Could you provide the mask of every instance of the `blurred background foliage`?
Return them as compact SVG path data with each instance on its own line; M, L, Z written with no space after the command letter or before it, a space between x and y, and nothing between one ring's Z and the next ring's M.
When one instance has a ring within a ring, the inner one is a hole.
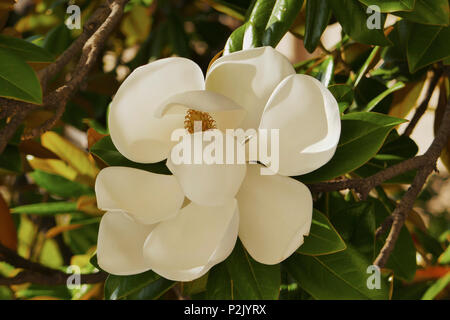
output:
M0 242L28 259L56 269L66 270L69 265L78 265L83 273L94 273L97 232L102 212L97 209L93 187L98 170L110 165L125 165L161 173L168 173L164 163L144 165L131 162L119 154L109 138L106 120L109 104L120 84L132 70L150 61L175 55L193 59L205 71L215 55L263 45L277 46L294 64L297 72L312 75L328 86L338 101L342 115L346 148L338 148L337 155L329 165L299 179L305 182L325 181L341 177L366 177L401 161L415 156L419 150L415 140L400 133L406 126L400 118L406 118L422 100L429 98L437 129L449 96L448 76L441 72L450 61L450 34L448 0L406 0L402 1L336 0L278 1L220 0L132 0L125 6L125 15L106 43L101 57L87 80L66 106L64 114L53 129L34 139L21 141L21 136L52 117L54 110L37 109L26 118L0 157ZM450 185L445 167L450 168L450 143L441 156L441 174L433 176L420 196L389 261L380 292L361 289L367 277L366 267L381 247L384 239L375 239L375 229L393 209L414 177L414 171L400 175L376 188L367 201L359 201L353 192L332 192L316 195L315 219L333 229L334 247L321 250L317 243L306 246L280 266L270 267L260 265L248 257L240 243L227 261L213 268L209 274L191 283L173 283L150 272L130 277L109 276L105 283L86 284L77 289L69 289L65 286L46 286L27 283L0 287L0 299L170 299L184 297L202 298L335 299L341 298L444 299L449 297ZM0 0L0 91L0 95L39 104L43 97L35 73L48 65L80 35L81 30L66 28L67 6L73 3L81 7L81 25L103 1ZM380 5L382 29L366 29L367 5ZM56 88L66 81L76 64L72 60L52 82L49 89ZM27 80L11 90L1 79L15 76L10 73L21 73ZM21 270L0 261L0 275L11 278ZM434 76L436 80L428 98L427 91ZM3 127L9 121L1 118Z

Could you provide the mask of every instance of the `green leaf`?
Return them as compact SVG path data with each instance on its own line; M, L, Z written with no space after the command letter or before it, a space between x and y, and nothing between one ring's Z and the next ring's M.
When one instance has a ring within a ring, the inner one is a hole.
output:
M24 40L17 38L4 35L0 35L0 49L4 49L19 58L27 62L53 62L53 57L49 52L42 48L34 44Z
M0 96L32 103L37 104L42 104L42 92L40 84L35 72L33 70L20 56L11 51L1 48L0 49Z
M450 13L448 0L416 0L414 10L410 12L397 12L394 14L411 21L423 24L440 25L449 25L449 17Z
M148 271L140 274L125 276L119 276L110 274L105 282L105 299L110 300L116 300L129 298L144 299L157 299L176 283L160 277L160 276L152 271Z
M36 170L30 174L31 177L37 185L48 191L51 194L62 197L67 198L75 198L79 197L83 195L93 195L94 191L93 189L84 185L69 180L60 176L48 173L38 170Z
M281 39L291 26L299 12L303 4L303 0L256 0L253 5L245 23L234 31L230 36L225 46L224 55L240 50L269 45L276 46Z
M319 42L322 34L328 24L331 17L331 9L328 3L328 0L316 0L312 1L307 1L306 6L306 19L305 30L304 45L307 50L311 53L316 49Z
M234 300L235 298L233 292L233 284L227 269L226 262L217 265L212 268L209 273L208 278L206 293L205 299L214 300Z
M425 293L422 298L422 300L433 300L440 292L446 288L449 283L450 285L450 273L447 273L446 275L438 280L431 286L428 289Z
M450 264L450 246L448 246L446 250L439 256L438 261L441 264Z
M313 214L311 227L309 235L305 237L304 242L297 251L297 253L309 255L321 255L335 253L346 249L346 244L326 216L318 210L314 210Z
M367 26L367 20L369 16L366 12L365 8L358 2L354 0L328 0L330 6L334 15L341 25L345 33L349 35L352 39L361 43L373 45L386 46L390 44L390 41L385 36L382 29L369 29ZM381 27L384 23L384 19L381 19Z
M343 209L338 211L331 208L329 214L331 221L347 244L351 244L352 248L356 249L361 254L365 256L368 260L372 260L374 258L375 246L375 233L376 223L373 203L366 201L361 201L354 204L350 204Z
M363 110L363 111L368 112L372 111L377 105L389 95L394 92L399 90L405 87L404 83L399 81L392 86L381 93L369 102L367 105Z
M386 12L407 11L411 11L414 9L415 1L417 0L358 0L362 3L367 6L375 5L379 7L381 12Z
M430 26L415 24L410 24L409 40L407 46L407 52L408 64L411 74L428 65L447 58L450 57L450 42L447 40L450 39L450 27Z
M338 102L344 102L350 105L353 102L354 98L353 88L351 86L344 84L336 84L328 87L328 88Z
M11 212L17 214L25 214L46 215L52 215L64 213L78 212L77 206L77 202L69 202L59 201L61 202L56 202L38 203L20 206L11 208Z
M226 261L226 265L233 284L233 288L240 299L247 299L256 300L265 299L269 300L278 299L281 279L280 265L265 265L257 262L251 258L239 241L238 241L232 253Z
M298 282L302 289L303 289L316 299L348 300L352 299L389 299L389 286L387 280L381 276L380 289L368 289L367 282L371 274L366 272L371 263L363 257L355 250L349 247L345 250L334 254L319 256L310 256L298 254L294 254L283 263L287 270Z
M407 159L415 156L418 151L418 146L411 138L404 136L399 136L396 130L393 130L386 140L383 146L379 151L378 154L363 166L354 171L354 173L363 178L365 178ZM411 183L415 175L416 171L414 170L397 176L384 182L385 184Z
M337 177L352 171L360 167L376 155L390 131L396 126L406 121L405 120L388 116L383 114L368 112L356 112L343 115L342 120L342 124L341 135L336 152L332 159L325 165L319 169L311 173L301 176L295 178L301 181L310 183L311 182L330 180Z
M292 25L294 21L301 9L303 4L303 0L276 0L267 23L263 37L263 45L269 45L275 47L283 37ZM268 0L260 0L260 2L265 2Z
M70 31L64 23L49 31L46 36L43 43L44 48L49 52L57 56L61 54L65 50L69 47L72 41Z
M371 52L369 56L364 63L357 75L356 78L354 85L354 87L356 87L365 75L369 67L372 63L376 56L379 51L380 47L378 46L376 46Z
M122 166L135 168L161 174L172 174L165 165L165 161L153 164L142 164L133 162L124 157L115 147L112 141L110 136L106 136L100 140L91 147L90 152L99 158L108 165L113 166Z
M242 50L243 46L243 42L245 30L246 28L246 24L243 24L243 25L234 30L228 39L225 45L223 55L226 55L233 52L237 51Z

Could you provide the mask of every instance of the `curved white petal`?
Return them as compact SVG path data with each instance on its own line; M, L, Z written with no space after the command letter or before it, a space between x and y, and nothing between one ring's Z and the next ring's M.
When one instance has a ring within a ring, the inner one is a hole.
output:
M240 165L235 158L232 163L227 164L226 139L231 139L237 145L236 139L230 135L224 135L220 130L208 130L208 131L185 135L183 139L174 149L167 161L167 166L179 182L184 193L190 200L204 206L220 206L234 199L245 176L246 168L245 157ZM191 150L191 156L184 159L178 159L177 154L184 154L185 150ZM211 135L211 141L203 141L205 136ZM214 156L221 154L223 156L219 156L217 162ZM208 152L216 148L214 152ZM202 160L196 163L196 159ZM185 148L180 152L181 148Z
M240 210L240 218L239 237L247 250L256 261L266 264L277 264L291 255L303 242L303 236L309 234L312 217L312 199L309 189L303 184L291 178L278 175L260 175L261 165L248 165L247 175L237 196Z
M153 229L155 225L144 225L136 222L124 212L116 211L118 212L108 212L103 216L101 221L98 235L97 254L98 263L101 268L109 273L117 275L129 275L141 273L150 269L149 265L144 261L142 250L145 240Z
M187 109L191 109L209 113L216 122L217 128L221 130L237 127L246 116L246 110L232 100L220 94L209 91L201 90L199 91L190 91L181 93L170 97L165 101L161 105L155 112L155 116L159 117L176 114L186 115Z
M204 79L201 69L192 61L185 58L174 57L158 60L138 68L132 72L120 87L111 104L109 115L109 128L112 140L117 149L126 157L135 162L150 163L161 161L166 158L173 144L170 140L170 135L174 129L183 127L184 115L174 114L161 118L156 118L154 114L157 107L170 96L187 91L204 90Z
M98 207L104 210L108 210L112 211L117 210L124 211L131 215L137 221L144 224L151 224L174 217L178 212L182 205L184 200L184 195L179 184L174 176L151 173L146 171L127 167L108 167L100 171L97 177L95 187Z
M205 273L214 265L224 260L231 252L237 239L239 216L237 201L233 199L223 206L217 207L206 207L191 203L182 209L180 213L176 218L159 223L148 237L144 245L144 259L155 272L169 279L180 281L189 281L199 277Z
M231 253L234 247L236 242L239 225L239 214L236 212L230 222L223 238L206 265L198 267L188 269L178 270L170 269L166 268L160 269L154 266L152 270L165 278L175 281L191 281L201 277L205 274L215 265L225 260Z
M271 96L264 110L259 129L279 129L279 174L290 176L304 174L315 170L327 163L333 156L339 140L341 127L338 103L329 90L314 78L306 75L292 75L283 80ZM270 149L271 143L269 139L268 144Z
M252 128L256 129L260 121L260 118L266 103L271 94L278 84L287 76L296 73L288 59L271 47L262 47L235 52L217 59L211 66L207 73L205 86L208 91L219 93L229 98L245 108L248 113L240 127L244 129Z

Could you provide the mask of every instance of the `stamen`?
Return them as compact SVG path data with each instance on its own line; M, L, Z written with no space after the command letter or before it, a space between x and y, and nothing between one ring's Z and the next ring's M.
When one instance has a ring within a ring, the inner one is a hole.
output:
M195 132L195 123L197 122L201 122L201 131L206 131L212 129L217 129L216 122L211 116L209 113L190 109L188 109L185 117L184 126L188 131L191 134Z

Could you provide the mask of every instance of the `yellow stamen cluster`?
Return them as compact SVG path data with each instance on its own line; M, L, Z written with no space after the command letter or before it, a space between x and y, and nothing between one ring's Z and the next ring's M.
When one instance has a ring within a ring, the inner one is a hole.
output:
M184 128L188 130L189 133L194 133L196 128L195 127L196 122L201 122L201 131L206 131L212 129L216 129L216 123L209 113L188 109L188 110L185 117L184 124Z

